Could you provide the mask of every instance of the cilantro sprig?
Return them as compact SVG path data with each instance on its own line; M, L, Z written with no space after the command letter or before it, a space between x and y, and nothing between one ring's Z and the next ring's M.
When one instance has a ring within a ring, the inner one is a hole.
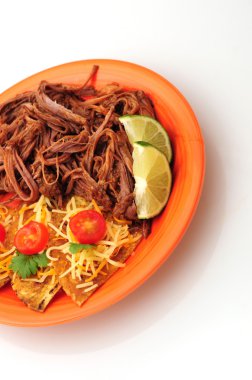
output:
M94 245L88 244L71 243L70 244L70 245L69 249L70 253L75 254L79 252L79 251L85 249L83 250L87 250L93 247L94 247Z
M12 258L11 263L9 267L12 271L16 272L22 279L26 279L26 278L36 274L39 268L45 268L48 264L48 259L46 255L46 251L45 250L42 254L26 255L25 255L17 251L16 250L16 254L17 255Z

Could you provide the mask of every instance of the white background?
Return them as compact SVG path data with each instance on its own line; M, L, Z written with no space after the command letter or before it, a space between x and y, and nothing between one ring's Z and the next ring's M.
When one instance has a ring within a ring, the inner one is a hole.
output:
M1 53L0 92L16 82L38 71L64 62L92 58L112 58L126 60L141 64L155 70L177 86L186 97L195 111L204 134L207 154L207 169L203 195L196 215L185 237L168 262L146 283L126 299L100 314L72 324L40 329L24 329L0 326L0 349L1 379L7 371L8 378L41 379L101 379L205 379L252 379L251 353L252 347L252 241L251 215L252 197L252 57L251 53L252 31L252 0L170 1L155 0L135 1L129 0L28 2L24 0L15 2L10 0L1 3L0 38Z

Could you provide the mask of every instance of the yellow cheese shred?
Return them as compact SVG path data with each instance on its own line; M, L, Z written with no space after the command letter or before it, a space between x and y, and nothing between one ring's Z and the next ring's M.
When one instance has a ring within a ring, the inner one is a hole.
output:
M113 217L114 219L117 223L125 225L125 224L130 225L132 224L132 222L124 219L121 220L117 218L114 216Z
M94 208L98 213L102 214L101 210L97 203L94 199L92 199L92 203L94 207Z
M87 278L85 281L85 282L89 282L93 280L93 279L97 277L97 276L101 270L106 264L106 260L105 260L101 262L98 268L97 268L92 276Z
M77 284L76 287L78 289L79 289L92 286L94 284L92 283L94 282L90 281L86 283Z
M98 284L95 284L90 287L85 289L83 293L86 293L93 290L98 287Z

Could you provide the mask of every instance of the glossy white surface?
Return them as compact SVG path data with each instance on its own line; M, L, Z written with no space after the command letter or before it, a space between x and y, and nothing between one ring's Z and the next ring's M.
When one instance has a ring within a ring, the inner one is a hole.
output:
M8 378L43 379L47 378L129 379L156 378L177 380L192 379L252 379L251 357L252 335L252 251L251 227L252 191L252 118L251 103L252 83L251 26L252 4L250 0L174 1L128 1L122 2L110 0L99 2L70 1L17 2L9 0L1 5L1 20L0 24L1 48L0 92L27 76L51 66L70 61L92 58L111 58L131 61L148 67L158 72L178 87L193 107L204 134L207 154L207 169L203 195L196 215L185 237L168 262L143 286L123 301L100 314L72 324L40 329L20 329L0 325L0 350L1 376L6 371Z

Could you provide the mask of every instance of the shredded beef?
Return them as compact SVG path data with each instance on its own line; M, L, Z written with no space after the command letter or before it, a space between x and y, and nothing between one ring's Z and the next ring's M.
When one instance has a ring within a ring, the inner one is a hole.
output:
M64 198L72 193L90 200L94 198L103 208L105 212L112 212L116 218L134 221L132 228L142 228L145 236L149 234L149 223L137 221L137 215L134 197L134 187L132 149L124 129L118 119L120 115L131 114L140 114L155 117L153 105L151 101L143 91L126 90L116 83L109 84L98 91L94 86L98 67L94 66L92 71L84 84L80 87L72 85L42 81L36 91L32 91L21 94L0 105L0 191L16 193L16 196L27 202L33 202L38 200L40 193L53 198L61 205Z

